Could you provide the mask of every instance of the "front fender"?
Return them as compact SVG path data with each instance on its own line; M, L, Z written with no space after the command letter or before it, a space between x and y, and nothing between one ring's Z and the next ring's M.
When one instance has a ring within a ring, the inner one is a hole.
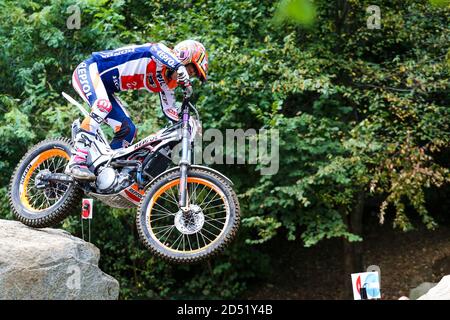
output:
M232 187L235 184L227 177L218 171L214 169L205 166L197 165L190 165L188 170L189 170L193 168L196 169L201 169L215 174L219 176L229 183ZM179 170L181 170L180 169L181 168L178 166L171 168L163 172L150 181L145 187L146 190L154 181L155 181L164 174ZM188 171L188 175L189 175L189 171Z

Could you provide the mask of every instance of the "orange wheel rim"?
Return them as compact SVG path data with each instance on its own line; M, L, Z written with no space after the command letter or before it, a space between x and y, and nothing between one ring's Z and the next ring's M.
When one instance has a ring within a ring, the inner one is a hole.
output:
M188 253L193 254L202 251L211 246L219 240L223 234L228 223L230 210L224 194L216 185L202 178L188 177L187 181L188 189L188 201L192 210L187 217L182 214L178 207L178 193L179 179L174 180L167 183L157 190L151 199L146 212L146 222L152 238L168 250L177 253Z
M22 176L19 190L21 203L29 210L35 212L40 212L55 204L57 201L52 204L48 199L48 196L44 193L38 196L37 193L32 193L30 189L34 189L34 186L30 186L30 182L33 181L41 166L50 160L49 164L49 168L53 169L55 172L60 171L65 168L66 162L65 160L69 160L70 158L67 152L63 150L54 148L43 152L33 159L27 167ZM38 197L46 197L48 206L46 207L41 205L37 206L36 203L39 200Z

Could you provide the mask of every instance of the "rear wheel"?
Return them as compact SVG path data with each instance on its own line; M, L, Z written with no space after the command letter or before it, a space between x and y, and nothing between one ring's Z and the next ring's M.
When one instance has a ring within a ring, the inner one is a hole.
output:
M182 212L178 205L178 194L180 178L180 172L171 172L162 176L148 188L142 201L137 218L137 226L142 241L152 252L165 259L174 262L189 263L203 260L222 251L234 238L240 222L240 210L236 194L228 183L219 176L201 169L191 169L188 174L187 184L190 209L187 213Z
M74 183L50 182L40 179L47 173L63 173L66 166L70 158L71 150L70 140L62 138L57 138L43 141L31 148L18 164L12 177L10 185L9 197L12 210L17 219L28 226L40 228L52 226L58 223L68 216L81 200L82 192Z

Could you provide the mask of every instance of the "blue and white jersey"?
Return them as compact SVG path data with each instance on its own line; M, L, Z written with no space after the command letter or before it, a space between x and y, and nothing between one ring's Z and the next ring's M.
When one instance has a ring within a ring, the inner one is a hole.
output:
M123 47L117 49L97 52L93 52L92 56L97 65L98 71L107 88L115 92L133 89L141 89L145 88L153 92L158 92L161 90L155 90L154 79L149 79L152 69L158 69L162 70L165 67L175 71L182 64L168 47L161 43L151 43L142 45L134 45ZM158 83L158 89L163 89Z
M175 95L174 90L177 86L177 81L170 76L172 71L177 70L182 64L168 47L161 43L149 43L142 45L132 45L123 47L113 50L109 50L92 53L92 59L96 64L96 68L106 91L112 93L128 90L145 89L149 91L159 93L160 97L161 106L166 116L175 121L178 117L175 105ZM91 75L92 79L95 79L95 75ZM97 86L93 83L94 88Z

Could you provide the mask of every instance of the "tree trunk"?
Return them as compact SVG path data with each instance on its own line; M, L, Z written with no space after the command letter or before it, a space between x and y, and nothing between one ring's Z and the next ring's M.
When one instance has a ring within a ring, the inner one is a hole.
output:
M343 277L344 281L343 299L352 299L353 295L352 293L351 278L350 273L364 272L362 260L363 246L362 242L350 242L343 238L344 269L344 273ZM364 192L359 191L356 196L356 203L351 213L346 216L348 229L351 233L362 236L362 221L364 205Z

